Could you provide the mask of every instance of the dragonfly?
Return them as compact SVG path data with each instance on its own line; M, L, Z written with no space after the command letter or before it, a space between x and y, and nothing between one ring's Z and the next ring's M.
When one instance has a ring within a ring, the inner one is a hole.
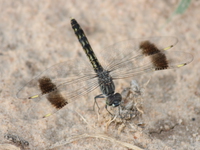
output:
M28 99L35 104L33 108L29 110L29 116L34 119L45 118L52 115L65 106L82 96L86 95L99 87L101 92L102 93L94 97L94 102L97 103L97 99L101 98L105 98L105 107L109 106L118 107L122 101L122 97L120 93L115 91L115 83L113 83L119 79L131 78L142 75L146 73L152 73L156 71L180 68L192 62L193 56L189 53L178 51L170 51L178 42L177 38L173 37L161 37L139 38L123 41L110 46L101 51L101 54L95 54L83 30L79 24L75 19L71 19L71 26L81 45L86 55L89 60L87 65L75 66L69 61L58 63L47 69L27 83L26 85L22 86L17 93L17 97L21 99Z

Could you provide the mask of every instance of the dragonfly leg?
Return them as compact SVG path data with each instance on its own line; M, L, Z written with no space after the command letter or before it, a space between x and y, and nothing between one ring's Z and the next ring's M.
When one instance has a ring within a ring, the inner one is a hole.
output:
M93 110L95 110L95 105L97 105L98 109L98 114L100 109L100 108L97 102L97 98L104 98L106 97L102 94L95 96L94 101Z
M109 105L105 105L105 109L108 111L111 116L115 116L108 110L107 106Z
M119 105L118 109L118 113L121 119L124 117L121 116L120 109L121 105L120 107ZM107 106L109 105L105 105L106 110L108 111L110 115L115 116L108 110Z

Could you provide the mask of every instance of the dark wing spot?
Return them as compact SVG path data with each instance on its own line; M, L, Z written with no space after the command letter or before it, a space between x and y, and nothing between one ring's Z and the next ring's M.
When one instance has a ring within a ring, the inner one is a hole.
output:
M56 86L51 80L49 77L43 77L38 80L40 89L41 89L42 94L47 94L46 97L50 103L54 106L59 109L66 105L67 104L69 103L66 100L58 90Z
M154 53L159 53L160 51L156 46L148 41L142 41L140 44L139 48L142 49L142 54L146 56L156 54Z
M165 54L160 52L160 53L155 54L151 56L151 59L153 64L155 68L155 70L163 70L168 68L168 62Z
M168 67L168 62L165 54L160 51L154 44L149 42L150 41L144 41L140 43L140 49L142 49L142 54L146 56L152 55L151 58L151 60L155 68L155 70L160 70L167 69Z
M63 107L67 104L69 103L66 101L66 100L58 90L56 90L52 92L47 95L46 97L52 105L56 107L57 109L61 109Z
M48 77L44 77L46 76L43 77L39 79L38 80L40 89L43 95L44 94L49 93L57 89L56 85L53 83L52 82L50 78Z

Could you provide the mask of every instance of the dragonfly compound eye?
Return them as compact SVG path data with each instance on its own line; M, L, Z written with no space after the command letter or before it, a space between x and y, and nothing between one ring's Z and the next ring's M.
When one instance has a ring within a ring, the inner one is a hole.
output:
M106 101L107 105L115 107L119 106L121 102L122 98L120 94L119 93L115 93L115 94L108 96Z

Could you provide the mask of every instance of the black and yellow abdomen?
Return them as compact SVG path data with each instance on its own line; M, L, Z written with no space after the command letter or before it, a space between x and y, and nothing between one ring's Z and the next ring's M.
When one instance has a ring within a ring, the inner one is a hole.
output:
M71 24L76 36L77 36L78 39L84 50L92 65L96 73L99 72L103 71L103 69L96 56L90 45L90 44L84 32L80 26L75 19L71 19Z

